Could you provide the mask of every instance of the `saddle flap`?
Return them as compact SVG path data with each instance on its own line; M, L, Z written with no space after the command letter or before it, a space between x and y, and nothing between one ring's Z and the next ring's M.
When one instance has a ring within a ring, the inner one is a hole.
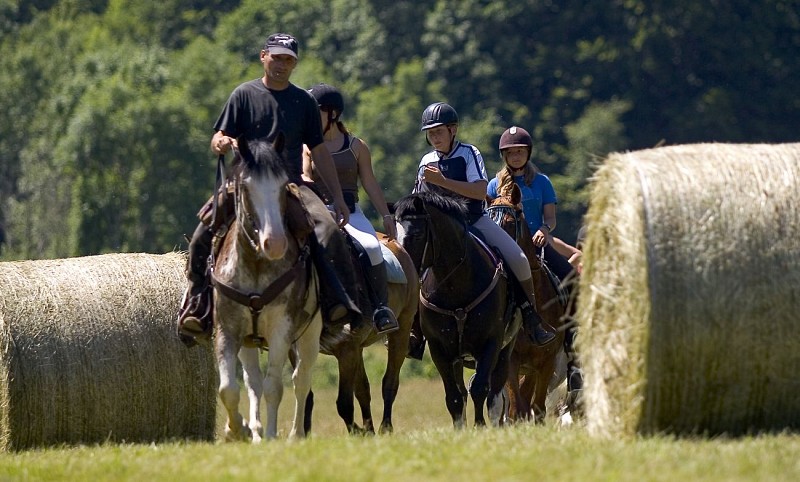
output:
M385 264L387 275L387 280L389 283L402 284L407 284L407 279L405 273L399 261L392 251L382 243L380 243L382 254Z
M302 201L302 196L299 186L294 183L288 183L287 188L286 211L285 215L289 231L298 239L303 239L309 236L314 230L314 224L312 219Z

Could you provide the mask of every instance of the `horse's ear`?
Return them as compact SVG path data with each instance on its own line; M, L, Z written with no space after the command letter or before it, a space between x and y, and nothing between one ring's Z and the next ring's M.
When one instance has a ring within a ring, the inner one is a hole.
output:
M283 153L285 145L285 136L283 131L279 131L272 143L274 149L279 153Z
M514 205L516 205L520 203L521 199L521 192L519 186L515 183L512 184L511 195L511 200Z

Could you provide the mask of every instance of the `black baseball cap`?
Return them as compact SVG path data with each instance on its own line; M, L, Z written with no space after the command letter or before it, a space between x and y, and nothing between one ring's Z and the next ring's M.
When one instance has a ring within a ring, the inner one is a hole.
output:
M290 55L295 58L298 58L298 44L296 39L291 35L283 33L274 33L268 37L264 47L264 50L272 54L283 54Z

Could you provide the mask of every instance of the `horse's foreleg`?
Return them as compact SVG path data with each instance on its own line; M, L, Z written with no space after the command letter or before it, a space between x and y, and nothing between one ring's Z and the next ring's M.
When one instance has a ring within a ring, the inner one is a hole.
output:
M393 433L392 415L393 407L399 388L399 376L408 348L410 327L413 320L401 321L401 329L388 335L388 349L387 364L382 383L383 415L379 433Z
M242 364L243 370L243 377L249 400L249 427L252 433L253 442L257 443L261 441L262 424L261 425L260 409L261 397L263 393L262 375L259 365L259 354L257 348L248 348L242 347L239 351L238 357Z
M476 358L476 370L474 379L470 389L470 395L472 399L474 407L474 423L476 427L485 426L484 407L488 395L490 390L490 381L497 362L497 346L494 342L490 341L483 350Z
M251 436L249 428L244 425L244 421L238 410L239 401L240 397L236 371L237 365L236 356L238 348L231 338L220 329L216 339L218 364L220 381L218 394L227 413L227 419L225 429L225 441L244 440Z
M520 410L523 404L522 396L520 391L519 374L520 367L519 358L512 356L509 365L509 370L507 379L507 383L511 396L511 401L509 409L509 419L513 421L517 421L521 419L521 414Z
M458 365L458 369L451 363L451 359L444 350L440 343L430 339L429 346L430 354L444 385L446 407L451 416L453 423L455 429L463 429L465 424L466 394L466 389L463 382L463 369L460 363L455 363ZM461 372L460 378L455 372Z
M282 371L288 357L289 343L286 336L282 334L279 336L273 336L268 340L269 352L263 384L264 388L264 397L266 402L267 420L264 437L268 439L272 439L277 437L277 428L278 410L283 394ZM286 326L289 326L289 322L285 320Z
M358 434L361 430L354 421L354 406L353 399L355 382L357 378L357 365L358 361L356 355L360 353L360 350L355 348L352 343L345 343L335 354L338 362L339 380L338 392L336 402L337 413L343 421L347 429L349 434Z
M505 406L503 402L503 393L506 382L508 378L509 368L509 356L513 345L509 345L501 350L491 374L487 408L492 425L496 427L502 424L504 414Z
M368 434L375 434L374 425L371 413L371 400L370 385L365 368L363 357L363 353L360 346L357 352L355 372L354 391L357 402L358 401L361 411L363 426L363 431Z
M306 405L311 389L312 371L320 350L320 338L322 327L321 317L317 315L296 343L297 363L292 375L295 395L295 411L293 425L290 434L290 439L305 437L306 433L305 417L311 414L306 412Z
M543 364L539 369L536 374L535 380L536 386L534 390L532 408L534 419L537 424L543 424L546 414L546 400L550 381L553 375L555 367L555 357L548 362Z

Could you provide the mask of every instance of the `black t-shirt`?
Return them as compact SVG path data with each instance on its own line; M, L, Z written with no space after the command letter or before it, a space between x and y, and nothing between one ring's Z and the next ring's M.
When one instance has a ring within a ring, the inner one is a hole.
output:
M280 130L285 135L286 145L287 170L291 179L297 181L302 171L302 147L305 143L312 149L323 142L321 120L317 102L308 92L292 84L280 91L267 89L259 78L239 85L231 94L214 126L215 131L224 131L226 135L247 141L262 138L272 141Z

